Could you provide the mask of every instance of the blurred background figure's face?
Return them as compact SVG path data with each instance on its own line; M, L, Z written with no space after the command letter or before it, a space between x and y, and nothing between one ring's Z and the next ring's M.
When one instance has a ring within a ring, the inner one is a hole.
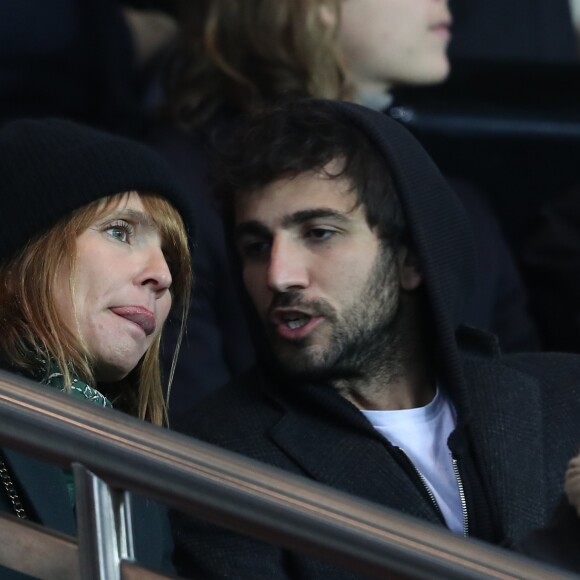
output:
M443 81L449 73L449 64L446 53L450 37L451 18L446 0L343 0L341 7L341 19L338 39L340 52L349 78L361 93L374 94L383 93L398 85L413 84L429 84Z

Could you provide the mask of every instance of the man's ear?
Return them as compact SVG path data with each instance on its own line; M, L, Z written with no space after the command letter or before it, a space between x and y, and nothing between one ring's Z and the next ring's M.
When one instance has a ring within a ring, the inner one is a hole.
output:
M420 272L416 253L405 246L401 246L398 252L398 261L400 285L403 290L415 290L422 282L422 276Z

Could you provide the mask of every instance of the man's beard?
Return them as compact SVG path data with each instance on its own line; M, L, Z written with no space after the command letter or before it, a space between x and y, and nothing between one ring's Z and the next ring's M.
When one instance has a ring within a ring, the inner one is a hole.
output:
M289 378L303 382L334 382L371 376L375 377L382 376L387 380L398 373L401 361L404 357L402 334L400 327L400 287L393 253L390 248L383 248L363 291L341 316L324 300L304 300L300 292L290 292L276 295L273 299L271 309L278 307L302 307L309 312L322 316L331 329L331 337L324 346L312 345L310 336L294 342L283 341L277 336L272 337L271 347L280 370Z

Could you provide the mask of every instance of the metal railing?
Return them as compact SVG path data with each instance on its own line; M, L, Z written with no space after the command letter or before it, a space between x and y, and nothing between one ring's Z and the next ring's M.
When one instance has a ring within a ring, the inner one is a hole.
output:
M78 540L4 514L0 520L0 564L43 578L124 579L161 577L144 569L134 561L125 489L141 494L194 516L284 547L323 558L367 577L385 578L392 574L412 578L525 578L542 580L573 577L486 544L458 537L442 529L294 475L152 425L114 411L99 408L0 371L0 444L63 466L74 465L77 500ZM30 554L30 545L41 552L38 559ZM28 549L24 564L21 557L24 549Z

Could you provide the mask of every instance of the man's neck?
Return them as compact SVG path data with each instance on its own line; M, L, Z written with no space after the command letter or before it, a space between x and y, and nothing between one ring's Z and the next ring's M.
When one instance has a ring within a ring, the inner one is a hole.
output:
M386 382L383 377L363 377L352 380L338 382L334 386L340 394L361 410L399 410L423 407L429 403L435 395L436 390L430 374L420 367L416 367L405 374L395 376Z
M398 410L416 408L427 405L433 398L436 391L434 379L435 375L430 355L430 349L426 340L423 319L418 307L408 308L408 303L406 308L402 309L398 324L405 330L398 332L398 340L391 350L387 349L382 351L382 360L367 360L362 374L356 377L335 381L334 386L340 394L360 409L371 410Z

